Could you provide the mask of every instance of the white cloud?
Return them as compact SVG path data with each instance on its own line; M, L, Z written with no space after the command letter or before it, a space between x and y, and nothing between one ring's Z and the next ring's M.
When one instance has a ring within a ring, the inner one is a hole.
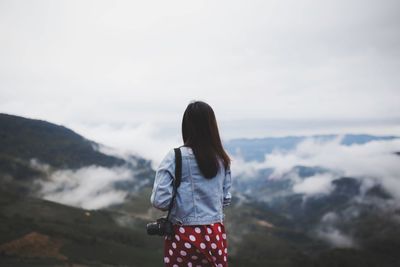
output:
M39 182L41 189L40 195L45 199L73 206L89 209L100 209L115 204L122 203L127 195L127 191L118 190L113 187L114 182L129 181L135 179L131 170L121 167L108 168L97 166L89 166L74 170L59 170L50 174L48 180Z
M337 229L333 228L329 228L329 229L322 230L318 232L318 237L326 241L336 247L346 248L355 247L358 245L355 242L350 236L346 235Z
M114 126L108 124L92 125L77 124L73 128L79 133L85 136L90 136L92 140L107 145L108 149L104 146L100 146L100 149L107 154L115 154L122 157L128 154L133 154L148 159L152 160L152 164L153 168L156 168L168 151L174 147L181 145L181 141L178 129L175 130L176 134L168 137L164 137L162 130L156 122L148 122L147 123L135 124L125 124Z
M293 188L294 192L303 193L308 195L327 194L333 189L330 181L344 176L356 178L361 181L361 190L364 194L368 189L377 184L381 184L385 190L386 190L397 199L400 199L400 157L394 153L400 151L400 139L373 141L363 144L354 144L350 146L340 144L343 136L339 136L331 141L323 141L313 138L309 138L298 144L296 148L290 151L282 151L276 150L271 153L265 155L265 160L261 162L246 162L239 157L233 160L232 171L233 175L245 179L250 179L259 175L259 171L268 168L273 169L273 173L268 177L264 177L271 179L291 179L294 183ZM295 166L320 167L330 171L328 173L318 174L311 177L303 178L298 177L293 171Z
M251 178L257 177L258 172L266 166L264 165L266 164L255 161L245 161L245 159L239 153L232 156L231 154L231 161L232 159L231 168L232 173L235 177L239 177L242 179L253 179Z
M315 139L308 139L298 145L295 150L288 152L281 152L277 151L265 156L265 161L259 165L265 168L275 168L272 177L278 178L289 171L297 165L313 167L317 166L329 169L341 176L355 177L371 185L379 183L396 198L400 200L400 157L393 152L400 151L400 140L396 139L387 141L372 141L361 145L356 144L349 146L340 144L341 137L334 140L322 142ZM305 180L302 185L297 185L297 188L308 189L311 184L314 184L314 189L320 188L323 192L329 189L326 185L331 178L322 176L314 178L310 181Z
M329 173L324 173L326 174L318 174L299 181L293 186L293 192L297 193L301 193L305 194L309 196L323 194L329 194L334 188L331 182L335 179L335 178L336 177Z
M350 216L346 217L342 217L338 214L334 212L328 212L321 218L320 223L314 231L316 237L325 241L335 247L347 248L354 247L358 247L358 245L354 238L338 229L337 226L339 224L344 220L351 220Z

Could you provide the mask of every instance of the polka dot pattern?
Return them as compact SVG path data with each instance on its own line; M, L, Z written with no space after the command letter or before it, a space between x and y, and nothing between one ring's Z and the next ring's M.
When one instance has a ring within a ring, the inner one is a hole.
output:
M170 238L164 239L164 266L167 267L186 266L199 267L207 267L211 266L226 267L228 266L227 259L227 239L223 223L213 223L215 224L208 225L184 226L174 225L174 235Z

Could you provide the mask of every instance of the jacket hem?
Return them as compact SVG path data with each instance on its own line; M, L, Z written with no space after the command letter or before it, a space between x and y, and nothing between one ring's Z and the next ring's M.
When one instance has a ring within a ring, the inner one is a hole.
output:
M171 222L174 224L181 225L206 225L219 222L223 223L224 215L217 215L219 216L207 217L200 217L202 218L190 217L181 219L177 218L171 218Z

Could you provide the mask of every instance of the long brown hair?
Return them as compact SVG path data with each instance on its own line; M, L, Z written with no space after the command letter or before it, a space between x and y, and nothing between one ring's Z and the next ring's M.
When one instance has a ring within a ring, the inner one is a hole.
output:
M209 179L214 177L217 175L219 168L219 159L222 159L225 169L227 169L231 161L228 155L225 151L222 145L214 112L210 105L201 101L194 101L188 105L184 113L182 121L182 134L184 145L192 148L194 154L200 170L203 175L204 176Z

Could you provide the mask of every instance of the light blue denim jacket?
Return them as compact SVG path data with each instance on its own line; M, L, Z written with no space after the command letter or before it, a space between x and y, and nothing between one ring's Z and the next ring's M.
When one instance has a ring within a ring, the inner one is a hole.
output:
M216 176L211 179L206 179L201 173L194 155L190 147L181 146L182 162L182 178L170 216L172 223L183 225L201 225L219 222L223 222L224 216L223 207L229 205L231 201L230 189L232 184L230 166L226 171L220 160L220 168ZM172 148L162 161L157 169L153 188L150 200L154 207L164 211L168 210L170 201L172 197L173 188L172 184L175 174L175 156L174 151Z

